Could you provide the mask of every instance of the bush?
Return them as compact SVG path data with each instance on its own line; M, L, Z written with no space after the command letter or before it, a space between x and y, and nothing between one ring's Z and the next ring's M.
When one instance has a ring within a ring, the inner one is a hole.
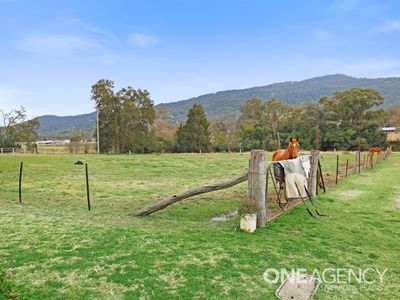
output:
M19 299L19 294L16 289L14 280L13 279L13 274L11 270L6 271L2 270L4 271L0 271L0 300L7 299Z
M259 211L259 207L257 203L254 202L249 200L244 200L246 201L243 201L239 209L239 213L240 215L249 214L253 214L258 212Z

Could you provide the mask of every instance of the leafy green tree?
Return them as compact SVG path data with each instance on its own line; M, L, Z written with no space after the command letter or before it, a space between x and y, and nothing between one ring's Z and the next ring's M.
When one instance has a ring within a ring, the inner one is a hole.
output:
M211 141L213 150L218 152L222 151L226 151L231 152L233 148L239 148L235 144L236 141L234 132L235 128L235 123L227 121L214 121L211 126Z
M389 121L388 119L390 126L400 127L400 104L398 104L390 107L386 110L388 115Z
M70 153L79 153L82 144L82 140L83 136L82 133L78 131L75 131L70 134L70 141L68 145L68 146Z
M28 149L36 148L36 141L38 137L37 130L40 125L39 119L36 118L26 121L26 111L24 107L19 108L21 109L13 109L8 112L6 112L0 109L0 113L2 118L2 126L0 129L0 142L2 147L15 147L17 142L22 142L26 143Z
M279 132L278 132L283 123L285 119L288 119L288 116L293 109L282 101L274 98L272 98L265 103L265 107L263 113L263 119L266 124L272 132L273 137L277 142L277 148L281 148L281 144Z
M153 146L153 141L154 137L151 128L156 116L153 103L147 90L135 90L131 87L123 89L117 93L117 96L120 100L122 104L121 115L121 124L120 128L121 138L121 151L125 152L129 150L137 152L149 152Z
M322 97L320 101L324 114L324 125L322 134L323 138L322 150L333 149L345 149L358 148L361 140L363 142L364 147L374 144L385 145L384 135L379 128L386 123L387 117L387 113L381 109L375 109L373 108L384 103L384 98L374 89L353 88L349 90L336 92L331 97Z
M316 103L308 103L301 105L292 107L283 119L280 129L281 133L280 135L283 140L288 141L291 136L299 137L301 141L300 143L302 149L320 149L320 140L318 145L317 137L320 136L324 128L324 113L320 104ZM281 146L286 148L286 144Z
M147 90L136 90L131 87L124 88L115 93L113 81L102 79L92 86L92 98L95 102L99 115L100 150L103 152L125 152L129 151L140 152L148 152L152 150L154 136L151 128L155 118L155 114L154 105Z
M91 87L91 99L95 101L96 107L99 117L99 129L100 151L103 152L120 152L120 118L121 110L120 103L114 92L114 81L102 79Z
M258 98L251 98L246 101L246 103L241 106L240 110L241 114L238 121L237 130L237 135L244 150L249 150L257 148L260 149L273 150L280 146L280 130L283 125L285 119L291 110L290 106L277 99L271 99L265 102Z
M157 152L173 152L175 149L175 145L176 133L178 126L174 124L170 124L166 119L169 113L168 108L162 106L157 109L156 118L152 126L152 134L155 138L153 141L152 149Z
M239 126L245 124L254 126L260 123L263 117L264 112L265 110L265 106L263 101L259 98L251 98L246 100L245 104L244 104L240 106L240 117L238 122Z
M353 139L356 133L356 131L350 128L344 129L340 128L333 124L331 124L326 127L324 132L322 132L321 137L322 150L345 149L351 149L354 143Z
M207 118L202 105L200 104L194 104L192 108L189 110L186 123L180 125L177 131L177 150L181 152L208 152L211 150L210 131L210 124Z
M364 126L363 126L359 132L358 133L358 138L361 138L365 140L364 148L370 147L377 146L383 147L387 146L386 136L382 130L381 131L381 126L377 124L368 124ZM355 143L356 147L357 143Z
M39 118L35 118L18 124L14 126L13 135L13 139L17 141L23 142L27 143L26 144L27 149L36 149L37 151L37 146L36 142L38 139L38 135L37 131L40 125L40 123Z
M354 142L354 143L357 148L357 149L362 150L366 150L368 148L368 144L366 139L362 137L357 137Z
M367 119L371 108L383 104L384 99L376 90L368 88L353 88L349 90L334 92L333 96L327 97L322 97L320 101L327 113L326 116L328 121L334 122L338 125L346 124L353 125L360 125Z
M265 110L265 105L263 101L259 98L251 98L246 100L245 104L241 105L240 110L241 115L240 116L237 125L237 129L236 133L237 137L240 141L240 145L243 150L247 150L264 148L265 139L267 134L267 131L264 125L263 117Z
M389 115L384 110L375 108L383 103L383 98L376 90L370 89L354 88L349 90L336 92L330 97L322 97L319 103L308 103L297 106L290 106L277 99L271 99L265 102L258 98L248 99L245 104L241 106L241 114L238 121L236 133L243 149L262 148L268 150L273 150L279 147L286 148L286 143L281 145L280 141L287 141L290 136L300 137L302 149L313 149L317 148L322 150L341 149L353 149L358 147L357 140L365 139L367 145L377 144L384 145L384 136L380 129L387 121ZM395 115L391 114L392 120Z
M176 142L175 149L173 149L177 152L185 152L186 150L186 143L188 139L184 126L181 122L176 133Z
M0 111L2 118L2 123L1 134L3 137L3 142L6 143L14 143L15 126L19 123L21 123L25 120L26 116L26 111L24 107L19 108L21 109L13 109L8 112L4 112L6 111L0 109Z

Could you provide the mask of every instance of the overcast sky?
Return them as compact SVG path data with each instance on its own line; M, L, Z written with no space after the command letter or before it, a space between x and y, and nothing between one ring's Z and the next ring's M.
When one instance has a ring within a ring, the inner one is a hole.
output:
M222 90L245 88L277 82L299 80L322 75L340 73L358 77L377 77L400 76L400 1L368 0L313 1L221 0L106 1L94 0L37 1L27 0L0 0L0 108L7 109L24 105L31 117L46 114L68 115L92 112L94 106L90 98L90 86L102 78L114 80L117 89L130 85L135 88L148 89L155 103L176 101Z

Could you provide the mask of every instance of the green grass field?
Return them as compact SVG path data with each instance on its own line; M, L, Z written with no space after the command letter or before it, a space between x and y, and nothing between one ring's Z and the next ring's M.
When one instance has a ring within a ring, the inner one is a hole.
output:
M352 282L335 288L322 283L314 299L398 299L400 292L400 189L398 185L400 178L400 156L395 154L371 170L364 170L361 176L354 174L319 197L318 209L329 216L315 220L309 217L303 206L297 206L255 233L249 234L238 231L239 217L223 222L212 222L211 217L232 211L238 207L246 194L247 182L228 189L198 196L146 217L129 217L127 213L190 187L231 178L246 171L249 154L227 154L101 155L0 155L0 269L13 269L13 276L22 299L241 299L273 299L278 285L270 285L263 280L263 272L268 268L305 268L309 270L329 268L388 268L383 282L368 286ZM73 164L78 158L89 164L92 210L88 213L86 205L84 167ZM333 175L337 157L332 153L324 153L321 160L323 169ZM24 160L23 205L18 205L18 183L19 163ZM353 159L353 154L340 155L342 170L346 158Z

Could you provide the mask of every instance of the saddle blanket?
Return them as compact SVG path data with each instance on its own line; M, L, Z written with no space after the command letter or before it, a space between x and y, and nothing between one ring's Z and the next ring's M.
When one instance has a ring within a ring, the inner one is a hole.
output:
M304 186L308 187L307 186L307 180L310 174L310 156L302 156L295 159L285 160L280 161L273 163L275 179L279 182L285 181L285 191L287 199L299 198L299 194L296 187L296 183L299 188L302 197L307 197L306 190L305 192Z

